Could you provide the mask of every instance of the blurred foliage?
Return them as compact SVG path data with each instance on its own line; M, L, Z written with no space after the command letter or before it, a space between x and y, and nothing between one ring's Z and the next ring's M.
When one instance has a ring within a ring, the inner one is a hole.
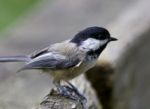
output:
M25 12L35 4L38 0L0 0L0 31L1 31L11 23L15 21L19 16Z

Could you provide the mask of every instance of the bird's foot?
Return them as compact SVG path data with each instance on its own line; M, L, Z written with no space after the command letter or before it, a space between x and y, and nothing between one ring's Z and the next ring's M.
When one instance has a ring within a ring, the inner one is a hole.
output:
M58 90L60 95L70 98L74 100L77 100L81 102L83 106L84 109L86 109L86 104L87 100L85 96L81 94L75 86L68 82L66 82L70 85L68 86L69 85L64 85L57 87Z

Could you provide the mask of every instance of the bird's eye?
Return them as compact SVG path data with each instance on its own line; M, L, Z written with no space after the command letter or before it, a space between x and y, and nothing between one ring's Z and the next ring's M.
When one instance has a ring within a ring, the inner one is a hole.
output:
M99 34L93 34L94 38L96 39L100 39L100 38Z
M106 36L104 35L99 35L99 39L101 40L105 40L106 38Z
M94 37L99 40L105 40L107 38L105 37L107 36L103 35L98 34L100 35L95 35Z
M99 40L103 40L107 39L107 35L103 34L95 33L96 34L92 34L92 35L94 38Z

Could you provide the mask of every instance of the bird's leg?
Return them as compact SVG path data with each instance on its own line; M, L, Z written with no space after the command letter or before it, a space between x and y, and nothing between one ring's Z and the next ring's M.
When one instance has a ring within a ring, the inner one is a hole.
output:
M60 95L73 99L74 98L70 95L72 95L72 91L70 90L72 90L69 86L65 85L61 85L60 82L61 81L54 81L54 83Z
M69 91L72 91L72 96L75 96L73 97L77 99L80 100L84 107L86 107L86 104L87 100L85 96L79 92L79 91L74 85L67 81L66 80L67 85L68 83L70 87L68 87L72 89Z
M86 104L87 100L84 95L82 95L74 85L67 81L65 82L69 85L62 85L61 86L60 81L54 81L55 86L56 86L58 91L60 95L70 98L74 100L77 100L81 102L83 106L83 109L87 109Z

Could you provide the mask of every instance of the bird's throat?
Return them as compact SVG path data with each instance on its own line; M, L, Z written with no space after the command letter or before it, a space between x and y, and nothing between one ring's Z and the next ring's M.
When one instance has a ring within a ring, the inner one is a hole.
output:
M104 45L100 47L96 50L91 50L87 52L87 56L90 60L93 59L97 59L105 48L107 46L105 45Z

